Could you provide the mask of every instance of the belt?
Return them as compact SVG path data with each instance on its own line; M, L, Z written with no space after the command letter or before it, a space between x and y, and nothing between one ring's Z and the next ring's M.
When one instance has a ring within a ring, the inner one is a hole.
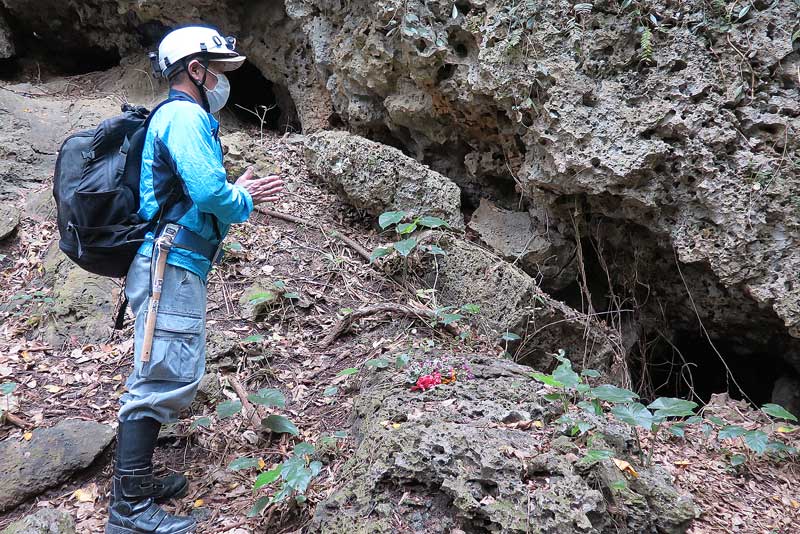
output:
M221 247L202 237L198 234L182 226L171 223L165 226L178 227L173 239L172 246L191 251L199 254L204 257L213 264L218 260L222 249Z

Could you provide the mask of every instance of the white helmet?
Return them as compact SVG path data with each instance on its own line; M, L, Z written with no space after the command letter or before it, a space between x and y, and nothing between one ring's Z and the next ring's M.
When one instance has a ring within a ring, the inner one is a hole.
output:
M189 26L174 30L165 36L159 45L158 54L152 53L150 55L154 70L167 78L176 71L184 67L182 60L193 55L202 54L210 61L225 64L220 68L224 71L230 71L238 68L242 65L246 58L235 51L236 38L230 37L224 37L215 29L202 26Z

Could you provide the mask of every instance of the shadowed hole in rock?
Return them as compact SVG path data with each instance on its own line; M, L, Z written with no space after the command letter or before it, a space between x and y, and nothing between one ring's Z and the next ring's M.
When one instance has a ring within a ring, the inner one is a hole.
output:
M649 383L654 397L663 396L699 399L708 403L712 394L728 392L733 399L749 398L753 403L759 406L772 401L773 388L777 380L788 371L788 365L781 362L777 356L781 351L779 344L766 340L762 345L743 339L733 332L726 338L708 339L701 330L691 331L680 330L672 333L669 340L659 335L649 344L645 355L637 348L631 358L634 383Z
M725 289L707 267L699 265L682 265L678 272L672 251L653 248L647 253L640 250L635 269L618 239L623 235L631 235L628 245L637 248L656 237L646 233L638 235L632 226L626 231L599 244L588 238L581 239L586 288L591 296L591 309L580 280L550 294L583 313L593 312L621 334L623 345L627 347L627 362L634 389L647 401L663 396L686 398L708 403L712 394L727 392L732 398L750 400L756 407L773 401L794 412L800 412L800 378L795 368L800 360L800 343L786 332L783 323L772 310L761 308L736 289ZM603 260L599 259L598 250L602 250Z
M438 70L437 75L437 84L451 78L456 71L457 65L451 64L445 64Z
M261 127L263 122L264 129L281 132L290 131L300 132L300 127L295 106L286 88L265 78L256 66L246 60L242 67L227 74L231 84L231 93L226 109L243 122Z
M68 20L63 22L64 32L56 38L51 37L47 28L40 28L39 24L21 20L4 10L3 15L8 24L15 49L15 57L0 60L0 79L9 80L27 75L42 79L55 75L75 75L106 70L120 64L121 57L118 49L114 46L102 47L92 43L82 32L69 29L74 22ZM70 12L77 20L78 14Z

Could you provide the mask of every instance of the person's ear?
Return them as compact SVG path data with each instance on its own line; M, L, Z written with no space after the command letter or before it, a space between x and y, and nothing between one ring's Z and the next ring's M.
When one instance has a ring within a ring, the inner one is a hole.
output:
M202 81L204 68L200 62L195 59L190 62L187 68L188 73L191 78L196 82Z

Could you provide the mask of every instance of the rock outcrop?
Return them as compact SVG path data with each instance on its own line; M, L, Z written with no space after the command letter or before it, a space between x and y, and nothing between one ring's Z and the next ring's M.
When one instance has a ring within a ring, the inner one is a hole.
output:
M11 32L6 21L2 14L0 14L0 60L8 59L14 56L15 52L15 48L11 38Z
M8 441L0 442L0 512L10 509L28 498L64 482L74 473L86 468L101 454L114 438L114 431L111 427L90 421L76 420L65 420L53 427L35 430L30 441Z
M3 530L0 534L76 534L75 523L71 515L65 512L48 508L44 508L20 520L13 523Z
M663 471L649 470L633 483L625 483L625 476L609 461L579 462L578 447L564 436L551 441L551 431L529 424L533 421L548 422L555 417L554 404L542 404L540 386L528 376L529 368L505 360L477 357L465 358L475 379L464 379L423 392L411 392L400 376L385 376L392 371L380 371L366 380L355 403L357 449L345 468L347 482L326 501L319 505L312 530L326 534L353 532L382 533L413 531L418 532L523 533L684 532L698 511L689 498L678 494ZM620 446L619 455L632 443L630 433L611 425L602 431L612 437L603 446ZM513 427L518 422L528 422L529 431Z
M521 346L517 342L509 344L519 359L537 369L548 369L554 362L552 355L563 349L577 367L601 370L624 381L622 367L625 356L620 333L607 325L554 299L542 291L531 276L478 245L448 234L433 233L426 238L448 253L424 259L424 277L429 286L437 290L441 305L460 307L466 304L480 305L479 320L493 328L497 339L506 332L515 334L524 340Z
M44 259L45 275L54 288L53 296L54 301L45 322L47 340L54 345L59 345L65 340L73 338L80 343L105 342L113 332L114 310L121 287L116 280L86 272L71 262L59 249L57 241L53 241Z
M453 228L460 229L464 227L458 187L449 179L419 163L398 150L343 131L329 131L310 135L306 142L306 158L310 172L320 177L334 188L340 191L349 203L376 216L391 210L404 210L417 215L427 215L441 217Z
M341 125L357 134L395 146L459 185L467 210L488 198L501 209L532 214L530 260L518 263L567 303L606 313L632 308L629 320L651 339L665 337L675 345L683 334L731 337L751 354L773 353L800 374L800 350L791 337L800 338L800 286L794 278L800 259L794 245L800 235L800 212L793 192L797 187L799 108L796 101L798 55L792 42L796 7L790 2L757 2L735 14L704 0L676 3L654 0L625 7L604 0L579 8L563 0L532 2L413 0L330 2L326 0L289 0L259 4L234 2L187 2L177 21L170 3L160 0L121 7L93 0L80 4L2 0L15 41L24 42L29 52L88 51L92 57L143 55L142 43L151 48L171 25L204 20L238 34L241 48L274 86L275 98L285 113L294 112L306 133ZM780 346L776 351L744 333L764 327ZM582 295L573 275L590 288L592 296ZM573 243L582 243L587 258L578 255ZM36 42L25 37L34 33L50 37ZM581 272L597 262L594 275ZM39 150L25 155L40 159Z

